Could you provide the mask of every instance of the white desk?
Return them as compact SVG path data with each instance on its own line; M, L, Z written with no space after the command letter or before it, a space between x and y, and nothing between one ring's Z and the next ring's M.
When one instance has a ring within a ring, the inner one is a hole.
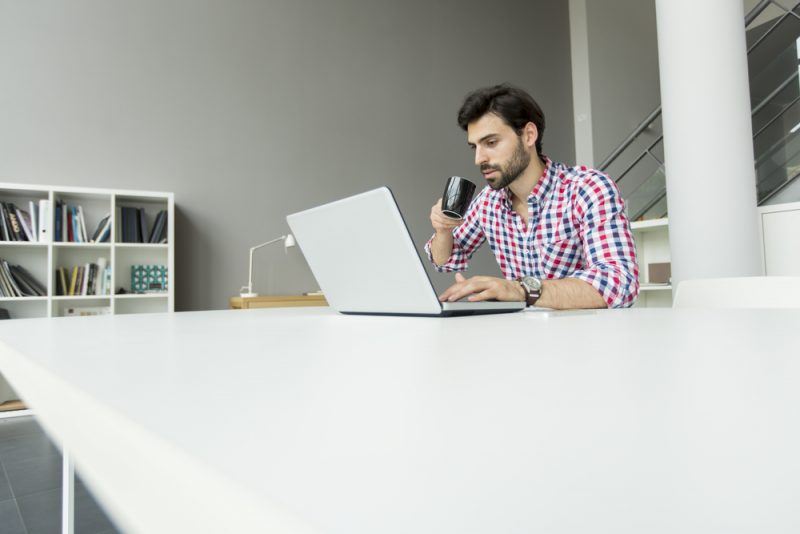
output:
M537 313L442 319L340 316L325 308L309 308L4 321L0 326L0 369L29 403L52 436L72 451L76 466L126 532L263 532L278 524L277 532L404 533L568 532L572 533L799 532L800 520L800 311L715 311L652 309L573 313Z

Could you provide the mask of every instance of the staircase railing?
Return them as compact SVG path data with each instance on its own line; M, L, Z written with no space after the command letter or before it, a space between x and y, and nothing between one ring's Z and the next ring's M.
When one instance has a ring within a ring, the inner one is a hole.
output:
M643 160L649 159L657 166L654 172L630 191L628 201L629 211L633 207L634 212L629 212L630 220L637 220L658 207L654 216L658 217L666 215L666 188L662 158L657 155L655 149L663 140L663 133L659 132L653 141L646 142L644 148L633 155L631 161L615 174L615 180L626 195L621 183ZM628 135L597 167L601 171L606 172L635 143L646 133L652 134L661 116L662 109L660 105L643 120ZM796 2L790 10L773 0L762 0L746 14L744 21L746 28L772 4L784 12L748 47L748 56L771 35L776 31L787 18L792 17L800 21L800 15L796 12L800 6L800 1ZM796 67L777 87L752 108L751 116L754 117L771 103L798 78L798 71ZM799 95L783 106L778 113L758 128L754 135L754 141L780 119L800 101ZM781 191L800 175L800 147L798 147L798 171L781 183L759 195L759 203L764 202ZM777 144L783 147L787 142L785 136ZM772 145L766 153L776 149Z

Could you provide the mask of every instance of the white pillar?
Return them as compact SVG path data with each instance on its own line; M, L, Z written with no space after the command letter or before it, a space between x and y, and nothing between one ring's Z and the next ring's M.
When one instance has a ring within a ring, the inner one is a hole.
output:
M587 11L586 0L569 0L569 8L572 76L574 126L575 134L575 161L577 165L586 165L591 167L595 166L593 146L590 75Z
M756 205L756 193L743 8L741 0L656 0L660 76L673 285L687 279L761 275L761 268Z

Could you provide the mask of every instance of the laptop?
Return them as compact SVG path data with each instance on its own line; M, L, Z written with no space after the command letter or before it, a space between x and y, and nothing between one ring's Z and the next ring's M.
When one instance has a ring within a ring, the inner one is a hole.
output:
M308 264L329 304L339 312L346 314L431 316L446 316L514 312L525 308L525 302L440 302L420 257L393 195L387 186L379 188L287 216L287 221Z

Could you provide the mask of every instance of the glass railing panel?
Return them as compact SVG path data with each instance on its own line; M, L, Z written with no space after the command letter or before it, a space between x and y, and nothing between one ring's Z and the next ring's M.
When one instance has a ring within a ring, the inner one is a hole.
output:
M758 203L760 203L778 190L797 177L800 172L800 127L791 127L786 124L783 128L788 128L784 136L780 139L775 140L772 146L765 150L756 161L756 178ZM777 127L775 131L780 131Z
M761 71L768 67L776 56L791 46L800 33L800 22L796 17L789 15L783 18L771 32L762 39L762 35L774 25L785 12L782 9L780 14L772 10L775 17L754 29L752 25L747 31L747 46L750 51L748 58L748 68L751 79L760 76ZM755 47L750 50L753 44L760 40Z
M659 165L648 177L633 190L628 193L623 192L622 195L625 200L627 213L631 221L659 218L666 214L666 181L663 165Z
M775 56L770 63L756 77L750 76L751 109L755 112L753 116L753 128L754 134L782 111L789 104L800 95L800 78L798 78L798 49L797 44L795 40L792 44Z

